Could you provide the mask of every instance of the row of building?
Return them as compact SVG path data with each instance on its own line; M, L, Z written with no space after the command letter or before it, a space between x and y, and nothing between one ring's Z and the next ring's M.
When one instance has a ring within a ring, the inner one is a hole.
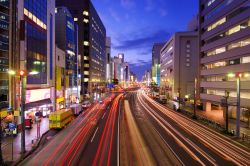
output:
M200 100L204 110L209 111L222 109L222 100L225 96L225 92L229 92L229 99L231 115L235 117L237 91L236 84L237 77L240 77L240 89L241 97L240 99L242 108L250 108L250 20L250 2L246 0L199 0L199 12L197 16L192 19L188 26L190 31L184 32L175 32L172 36L166 43L154 44L152 54L152 81L158 85L161 93L169 98L178 100L188 98L194 99L194 97Z
M27 113L40 110L47 111L54 110L68 106L72 103L79 103L85 99L93 98L98 93L99 95L107 90L107 83L110 88L116 78L121 83L127 84L130 80L130 73L128 63L124 62L124 54L119 54L118 57L111 58L111 39L106 36L106 29L93 5L90 0L38 0L34 1L28 0L1 0L0 3L0 110L20 110L21 98L21 85L19 72L24 70L25 74L26 84L25 105Z

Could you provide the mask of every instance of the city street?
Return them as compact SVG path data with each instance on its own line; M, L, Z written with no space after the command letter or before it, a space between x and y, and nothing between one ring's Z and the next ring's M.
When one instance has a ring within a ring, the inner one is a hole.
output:
M114 95L105 99L103 104L98 103L82 114L71 124L52 139L43 149L27 158L21 165L83 165L179 165L249 165L250 161L249 157L250 153L248 149L236 143L222 135L197 122L167 108L157 103L149 97L141 90L128 92L127 95L119 94L114 97Z

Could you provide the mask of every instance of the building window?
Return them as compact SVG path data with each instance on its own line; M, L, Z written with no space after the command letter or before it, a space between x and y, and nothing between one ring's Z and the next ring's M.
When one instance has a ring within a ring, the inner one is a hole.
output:
M250 63L250 56L246 57L242 57L242 62L243 64L248 63Z
M88 41L84 41L83 45L84 43L84 46L89 46L89 42Z
M74 18L74 21L77 22L78 20L78 18Z
M186 59L187 62L190 62L190 59Z
M190 57L190 54L186 54L186 57Z
M88 16L89 16L89 12L87 11L83 11L83 15Z
M87 24L88 22L89 24L89 20L85 18L84 17L83 22Z
M230 35L237 32L241 30L241 26L239 25L237 25L237 26L230 29L229 30L227 34L228 35Z
M186 63L186 67L190 67L190 63Z
M209 26L208 25L207 31L210 31L222 24L226 22L226 17L225 17L221 19Z
M218 48L214 50L207 52L207 56L217 55L218 54L222 53L226 51L226 47L220 47L222 48Z

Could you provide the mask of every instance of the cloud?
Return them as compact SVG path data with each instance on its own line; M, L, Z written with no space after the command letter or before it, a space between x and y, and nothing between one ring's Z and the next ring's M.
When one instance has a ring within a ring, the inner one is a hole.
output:
M111 8L109 8L109 12L112 18L117 22L121 22L121 19L117 12L114 12L116 11Z
M135 36L134 38L130 38L126 40L121 41L119 44L114 44L114 49L121 50L135 50L140 49L147 50L150 48L152 48L153 44L157 42L163 42L167 40L170 36L170 34L168 31L164 30L159 30L155 32L150 34L148 31L140 32L141 34L128 35L131 36ZM145 35L148 34L150 35Z
M130 9L135 7L136 5L135 0L121 0L121 6L125 8L126 9Z
M146 70L151 70L151 61L143 61L142 59L142 63L135 63L137 64L133 63L130 63L130 70L137 74L138 79L141 80L143 75L144 74Z

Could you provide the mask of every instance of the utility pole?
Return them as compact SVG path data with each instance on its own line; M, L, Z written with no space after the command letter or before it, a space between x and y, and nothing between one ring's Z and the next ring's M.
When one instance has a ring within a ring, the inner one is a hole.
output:
M197 98L197 94L196 96L197 92L197 78L195 78L194 92L194 113L193 118L196 119L196 112Z
M240 113L241 109L239 108L241 108L240 103L240 80L241 76L238 76L237 79L237 109L236 124L236 136L239 137L240 137Z
M225 97L224 95L225 101L225 107L226 111L225 109L226 117L226 133L228 133L228 127L229 129L228 125L229 121L228 123L229 119L228 118L228 102L229 94L230 92L226 90L225 93Z
M25 106L26 90L26 78L25 73L22 71L20 71L20 75L21 87L21 124L22 128L21 137L21 151L22 155L24 155L26 151L25 148L25 114L24 116L25 112ZM23 72L23 74L21 73Z

